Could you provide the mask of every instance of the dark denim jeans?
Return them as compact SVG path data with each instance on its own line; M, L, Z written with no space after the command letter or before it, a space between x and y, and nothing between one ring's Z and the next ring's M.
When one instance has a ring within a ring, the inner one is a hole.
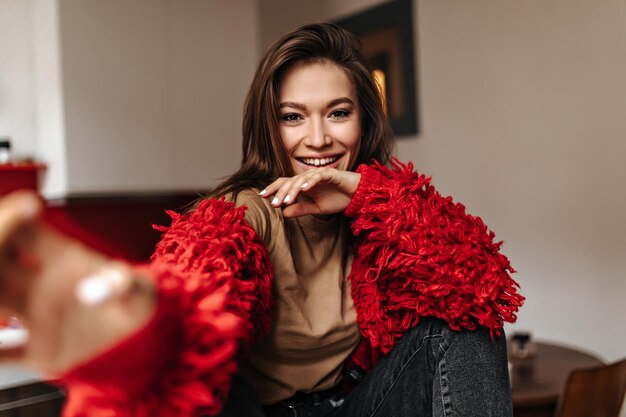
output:
M338 393L318 403L294 408L289 408L281 405L261 407L253 390L239 378L235 378L234 385L221 417L288 417L394 417L409 416L424 417L428 416L441 417L459 416L478 417L512 417L512 407L507 363L506 344L504 336L491 338L488 330L482 328L475 331L453 331L441 320L429 318L422 320L418 326L406 333L389 355L381 360L374 369L366 375L349 395Z

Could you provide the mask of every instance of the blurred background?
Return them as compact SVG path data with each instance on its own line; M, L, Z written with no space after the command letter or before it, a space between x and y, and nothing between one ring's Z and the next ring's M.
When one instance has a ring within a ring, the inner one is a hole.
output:
M508 333L531 332L532 338L563 343L611 362L626 356L626 2L622 0L413 0L412 13L418 133L397 137L397 156L404 161L413 161L420 172L428 174L441 192L463 202L470 213L480 216L504 243L503 249L518 272L515 277L527 299L516 324L506 328ZM340 19L386 3L379 0L218 0L212 1L140 0L0 0L0 137L10 137L14 159L28 158L46 165L37 187L52 202L101 196L174 195L206 191L237 167L240 157L242 105L258 61L269 44L284 33L305 23Z

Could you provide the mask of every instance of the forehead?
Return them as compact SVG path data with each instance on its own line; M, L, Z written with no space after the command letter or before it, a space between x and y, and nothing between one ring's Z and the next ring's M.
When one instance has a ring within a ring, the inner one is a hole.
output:
M280 85L280 101L302 101L315 98L326 98L330 100L339 97L348 97L354 99L356 95L355 89L346 72L343 68L331 62L325 61L309 63L298 63L291 67L285 74Z

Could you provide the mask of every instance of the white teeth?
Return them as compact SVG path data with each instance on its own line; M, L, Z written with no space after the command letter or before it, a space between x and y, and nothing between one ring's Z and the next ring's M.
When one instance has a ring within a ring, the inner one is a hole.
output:
M332 156L334 157L318 158L301 158L300 160L304 163L308 165L317 166L322 166L330 164L336 161L339 157L337 156Z

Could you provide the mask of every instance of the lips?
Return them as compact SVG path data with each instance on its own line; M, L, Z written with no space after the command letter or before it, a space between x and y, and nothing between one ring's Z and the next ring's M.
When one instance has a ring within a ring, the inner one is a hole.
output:
M332 164L342 157L340 155L333 155L335 156L321 157L323 158L313 157L301 158L297 158L297 160L306 165L314 167L322 167L327 166Z

